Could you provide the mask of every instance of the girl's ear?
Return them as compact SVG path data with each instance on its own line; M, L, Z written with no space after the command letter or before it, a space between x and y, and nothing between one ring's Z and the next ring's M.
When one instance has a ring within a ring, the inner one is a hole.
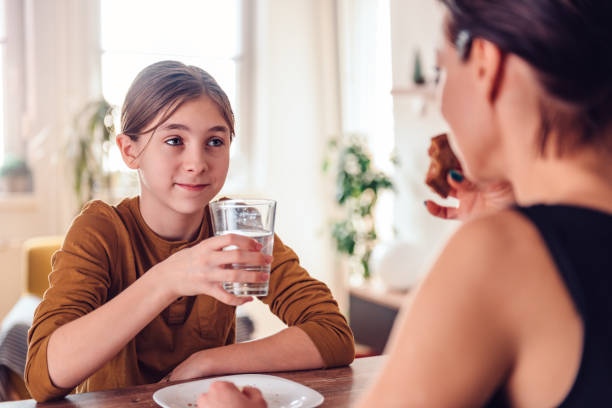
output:
M119 149L121 153L123 160L130 169L138 169L138 150L135 142L128 136L122 133L121 133L116 136L116 142Z

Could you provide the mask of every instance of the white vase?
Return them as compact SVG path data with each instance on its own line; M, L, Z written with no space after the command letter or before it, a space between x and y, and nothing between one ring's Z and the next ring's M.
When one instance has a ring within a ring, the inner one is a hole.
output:
M370 259L369 264L372 275L378 277L386 288L394 290L406 290L416 285L425 272L424 268L428 262L427 257L423 250L413 243L397 241L379 243L373 250Z

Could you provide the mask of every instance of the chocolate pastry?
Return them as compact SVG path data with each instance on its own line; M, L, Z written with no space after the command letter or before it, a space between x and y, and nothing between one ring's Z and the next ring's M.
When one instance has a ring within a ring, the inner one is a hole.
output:
M431 162L425 180L426 184L432 188L437 193L444 198L448 197L451 187L447 181L447 175L450 170L461 168L460 163L452 151L448 141L447 134L441 134L432 138L428 153L431 158Z

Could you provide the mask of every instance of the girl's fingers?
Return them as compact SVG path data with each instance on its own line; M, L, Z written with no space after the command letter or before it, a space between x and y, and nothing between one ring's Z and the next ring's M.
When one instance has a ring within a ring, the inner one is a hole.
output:
M253 298L244 296L240 297L227 294L230 296L222 299L220 298L216 298L221 302L231 306L240 306L253 300Z
M248 303L254 299L250 296L237 296L233 295L226 291L219 285L213 289L209 294L211 296L215 298L223 303L233 306L239 306L243 304Z
M449 207L441 206L430 200L424 202L429 213L437 217L445 219L457 219L459 215L458 209L454 207Z
M228 234L226 235L212 237L203 241L202 244L211 246L211 249L218 251L224 248L233 246L246 251L261 251L262 245L254 239L242 235L234 234Z
M206 280L217 282L266 282L269 278L269 273L265 271L249 271L242 269L230 269L219 267L206 274Z
M212 255L214 264L219 265L242 264L247 265L264 266L268 265L272 262L273 256L264 254L262 252L258 252L239 250L229 250L227 251L218 251Z

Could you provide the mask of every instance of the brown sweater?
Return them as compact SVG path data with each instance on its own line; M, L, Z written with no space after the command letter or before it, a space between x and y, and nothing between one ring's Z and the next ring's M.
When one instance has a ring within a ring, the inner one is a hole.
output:
M32 396L40 402L64 396L73 390L56 387L50 379L47 363L47 347L50 336L55 329L90 312L120 293L153 266L181 249L192 246L213 234L207 210L196 239L189 241L169 241L160 237L149 228L140 214L138 197L124 200L115 207L99 201L90 202L72 223L61 248L52 258L52 272L49 276L50 286L36 311L29 335L29 347L25 371L25 381ZM179 298L154 319L111 360L76 388L78 393L157 382L193 353L199 350L227 345L235 342L235 307L226 305L207 295ZM286 325L299 327L307 333L317 347L327 367L350 364L354 357L354 341L351 331L326 285L312 278L300 265L297 255L275 236L269 294L261 299Z

